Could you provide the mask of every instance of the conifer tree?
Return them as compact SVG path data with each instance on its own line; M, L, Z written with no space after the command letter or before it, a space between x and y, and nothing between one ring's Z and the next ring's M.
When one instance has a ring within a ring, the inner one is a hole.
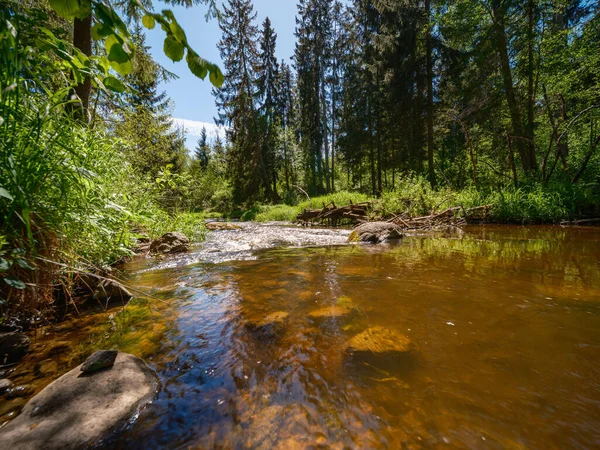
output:
M219 49L226 73L224 83L220 89L213 91L219 111L216 123L228 127L228 138L231 144L228 154L228 166L236 202L256 200L263 196L272 198L271 179L268 174L262 151L262 136L259 116L256 87L260 64L257 45L258 31L254 22L256 17L251 0L231 0L224 7L220 19L220 27L222 31L222 37L218 44Z
M207 134L206 127L203 127L201 131L200 138L198 139L196 147L194 151L196 161L200 164L200 168L204 169L208 166L210 149L207 140Z

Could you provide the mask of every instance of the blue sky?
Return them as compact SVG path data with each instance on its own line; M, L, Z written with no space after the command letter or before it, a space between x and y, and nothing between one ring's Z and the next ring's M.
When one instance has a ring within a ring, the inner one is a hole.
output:
M175 106L173 114L176 123L184 125L187 131L187 146L192 149L204 124L211 135L217 131L213 120L217 112L211 92L212 87L207 77L204 82L192 75L184 61L173 63L163 53L164 32L158 27L147 31L147 43L151 48L151 55L162 65L179 76L179 78L161 86L173 101ZM215 19L205 21L206 6L197 6L188 9L181 7L172 7L178 21L185 31L190 45L205 59L219 64L223 68L216 46L221 36L221 32ZM257 13L257 21L260 30L265 17L269 17L277 35L276 57L280 60L284 58L288 63L294 51L295 39L294 35L296 7L296 0L253 0L254 8ZM157 9L165 5L157 4Z

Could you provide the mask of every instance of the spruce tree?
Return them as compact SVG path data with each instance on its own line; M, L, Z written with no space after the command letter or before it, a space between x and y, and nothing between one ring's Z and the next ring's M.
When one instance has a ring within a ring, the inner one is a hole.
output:
M195 159L200 164L200 168L204 169L208 166L210 149L208 145L207 138L207 132L204 126L201 131L200 138L198 139L196 147L194 151Z
M231 144L228 154L228 165L234 193L234 201L239 202L256 200L263 196L272 198L271 180L267 172L267 167L263 157L262 144L262 137L257 100L256 86L260 65L257 43L258 39L258 31L254 22L257 17L250 0L231 0L224 7L220 19L220 27L222 31L222 37L218 44L218 48L225 67L225 81L221 88L213 91L219 111L216 123L228 127L228 138Z

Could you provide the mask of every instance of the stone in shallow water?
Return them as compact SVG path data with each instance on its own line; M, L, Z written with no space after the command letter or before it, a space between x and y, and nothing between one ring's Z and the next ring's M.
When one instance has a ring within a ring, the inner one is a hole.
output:
M414 348L412 341L404 335L393 330L379 326L374 326L355 336L349 340L346 346L346 353L357 356L363 355L368 356L392 356L410 353Z
M348 317L352 312L352 310L344 306L334 305L333 306L329 306L313 311L308 314L309 318L315 321L326 321L330 320L343 319Z
M151 242L150 249L150 253L158 253L169 254L187 252L190 246L190 241L188 237L182 233L178 232L170 232Z
M209 230L213 231L214 230L237 230L241 229L241 226L228 222L219 222L215 221L213 222L206 222L205 227Z
M94 293L95 298L100 301L112 301L116 302L125 303L130 300L133 296L129 291L120 284L112 280L104 280L99 283Z
M283 334L290 313L279 311L270 314L259 320L251 320L246 323L246 327L250 330L258 334L270 337L274 337Z
M28 351L30 340L28 336L22 333L0 333L0 364L11 363L20 360Z
M155 373L145 365L143 360L127 353L119 353L112 370L85 374L77 367L53 382L27 403L20 415L3 427L0 436L0 448L15 450L42 449L46 450L100 447L104 441L123 429L144 405L151 401L155 394L158 385Z
M368 222L360 225L353 230L348 238L348 242L361 242L380 243L388 241L400 239L403 237L401 228L397 225L393 223L383 222Z
M118 351L114 350L99 350L94 353L89 357L85 361L81 366L81 371L85 373L92 373L101 370L113 367Z
M0 379L0 394L1 394L9 390L13 387L13 382L8 379Z

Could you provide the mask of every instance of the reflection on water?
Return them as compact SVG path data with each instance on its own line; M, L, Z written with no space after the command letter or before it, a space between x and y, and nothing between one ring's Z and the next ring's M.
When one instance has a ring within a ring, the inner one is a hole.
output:
M154 308L151 321L147 317L125 333L158 333L161 337L148 347L129 340L128 352L140 348L161 379L162 388L155 402L144 410L135 424L116 441L118 448L430 448L592 448L600 441L600 229L488 227L470 229L460 236L408 237L398 245L284 248L255 251L252 259L178 265L149 270L146 262L132 264L132 284L148 288L168 302ZM349 338L377 325L407 335L417 349L405 356L365 360L349 358L345 350ZM266 337L248 330L247 323L259 321L276 312L290 313L281 332ZM345 313L325 317L313 313L325 307Z

